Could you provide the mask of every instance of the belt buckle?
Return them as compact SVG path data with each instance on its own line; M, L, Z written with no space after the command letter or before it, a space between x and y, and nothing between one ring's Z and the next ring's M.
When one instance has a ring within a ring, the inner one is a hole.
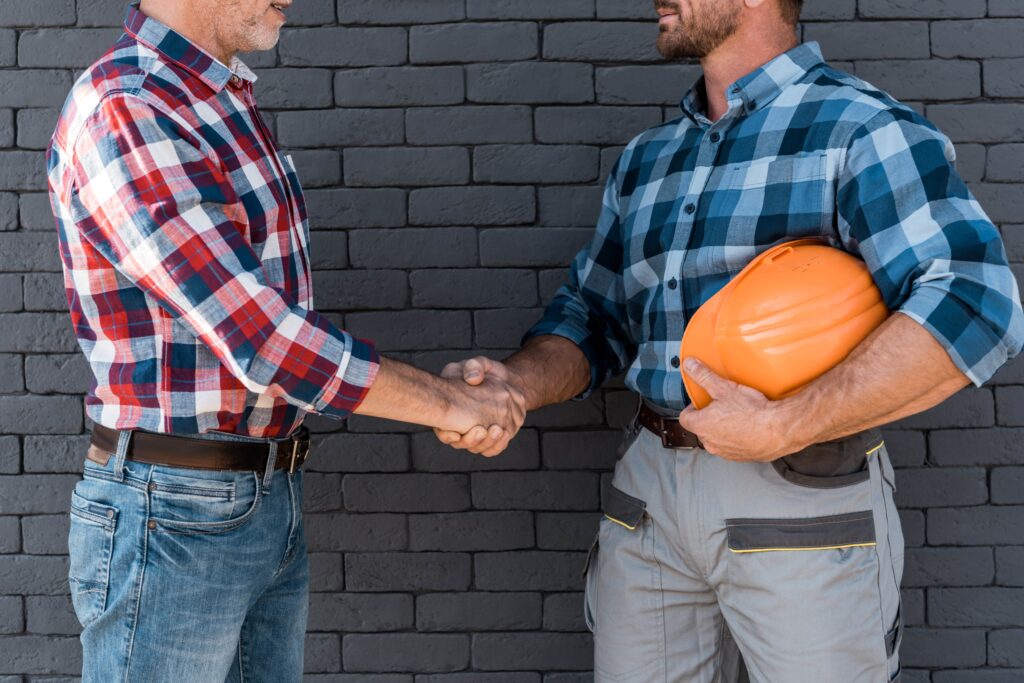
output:
M672 447L669 442L669 434L668 430L665 426L663 417L660 420L660 432L661 440L663 448L668 448Z

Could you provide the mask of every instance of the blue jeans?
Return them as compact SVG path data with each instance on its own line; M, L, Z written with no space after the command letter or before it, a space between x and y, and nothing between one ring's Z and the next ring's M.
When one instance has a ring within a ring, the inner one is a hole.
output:
M144 464L122 459L127 443L124 439L105 467L86 459L83 478L72 493L69 544L70 563L69 580L74 610L82 625L83 683L150 683L299 682L302 678L304 636L307 622L309 575L301 512L302 482L301 471L242 472L187 469ZM207 438L252 441L242 437L203 435Z

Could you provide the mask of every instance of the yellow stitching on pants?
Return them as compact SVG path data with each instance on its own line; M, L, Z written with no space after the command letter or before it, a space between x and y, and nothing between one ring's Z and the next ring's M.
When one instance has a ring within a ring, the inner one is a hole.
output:
M729 548L730 552L739 554L765 552L780 551L803 551L818 550L839 549L857 547L871 547L876 546L876 542L840 545L815 547L794 547L772 548L754 549L740 550Z
M874 453L880 449L884 446L884 440L875 447L871 449L866 452L866 455L869 456Z
M637 526L631 526L620 520L616 519L612 517L607 514L603 515L611 521L632 531L636 530Z

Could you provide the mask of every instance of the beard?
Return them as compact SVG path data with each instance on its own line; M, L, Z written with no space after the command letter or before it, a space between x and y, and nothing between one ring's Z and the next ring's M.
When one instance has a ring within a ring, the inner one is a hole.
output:
M685 15L680 13L674 25L663 27L657 41L657 48L660 54L667 59L703 59L735 33L739 24L739 6L730 1L712 0L693 0L690 4L691 11Z

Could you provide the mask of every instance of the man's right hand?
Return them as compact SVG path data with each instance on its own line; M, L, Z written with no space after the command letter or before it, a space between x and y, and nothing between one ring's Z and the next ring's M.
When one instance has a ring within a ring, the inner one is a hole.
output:
M504 388L518 408L508 416L516 418L510 429L508 423L494 422L483 420L470 424L467 428L435 429L435 434L442 443L488 457L493 457L504 451L521 426L525 418L525 392L520 377L503 363L481 356L450 364L443 369L441 376L462 386L472 400L476 400L480 389L487 390L489 386ZM489 404L481 404L476 408L486 410Z

